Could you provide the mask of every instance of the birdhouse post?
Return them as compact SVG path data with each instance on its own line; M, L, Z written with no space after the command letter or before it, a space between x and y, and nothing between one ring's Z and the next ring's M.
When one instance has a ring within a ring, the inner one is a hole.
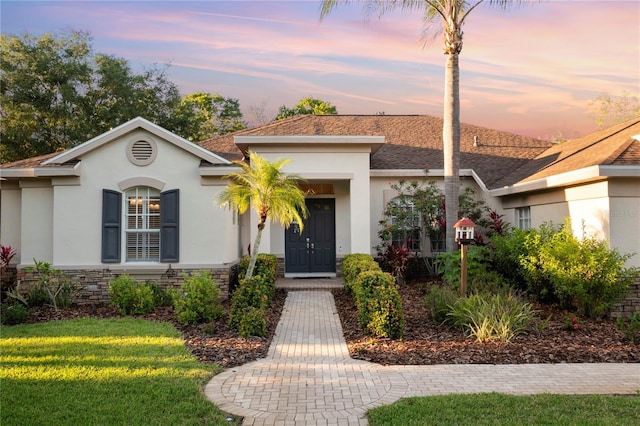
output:
M475 223L467 218L463 218L454 225L455 231L455 240L461 247L461 269L460 294L461 297L465 297L467 290L467 270L466 247L469 244L474 240L475 234Z

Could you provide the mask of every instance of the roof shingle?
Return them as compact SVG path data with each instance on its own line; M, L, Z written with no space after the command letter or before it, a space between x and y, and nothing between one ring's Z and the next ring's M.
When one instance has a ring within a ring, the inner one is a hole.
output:
M238 159L241 154L233 142L234 136L308 136L312 135L331 136L385 136L385 144L371 156L371 169L423 169L430 170L443 168L442 141L442 119L432 116L412 115L307 115L293 117L262 126L207 140L200 145L220 155L228 154ZM550 147L551 143L527 137L464 123L461 123L461 168L475 170L487 187L491 188L505 176L518 169Z

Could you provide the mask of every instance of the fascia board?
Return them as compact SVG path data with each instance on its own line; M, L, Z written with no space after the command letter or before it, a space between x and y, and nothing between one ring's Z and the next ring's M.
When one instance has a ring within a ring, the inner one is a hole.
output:
M1 169L0 175L4 178L21 178L44 177L80 176L81 167L80 162L72 167L49 167L12 169Z
M306 144L345 145L349 144L362 145L369 145L372 153L376 152L385 142L385 136L360 136L354 135L348 136L326 135L313 135L259 136L234 136L235 145L244 152L251 146L256 145L271 145L276 144L285 145Z
M640 177L640 166L632 165L627 166L623 165L595 165L584 168L528 182L518 183L514 185L506 187L491 190L490 193L495 196L503 196L507 195L572 185L583 183L608 177Z
M444 169L430 169L426 175L425 170L421 169L378 169L370 171L370 177L379 177L412 178L416 178L420 177L424 178L433 177L444 177ZM489 191L485 184L473 169L460 169L459 176L464 177L472 177L474 180L483 191L487 192Z

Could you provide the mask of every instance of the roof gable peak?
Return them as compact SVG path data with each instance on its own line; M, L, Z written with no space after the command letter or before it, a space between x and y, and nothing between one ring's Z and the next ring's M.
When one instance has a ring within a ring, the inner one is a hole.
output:
M136 117L114 128L83 143L61 153L43 162L43 165L61 164L78 159L83 155L135 130L142 129L187 151L203 160L216 164L231 164L231 162L155 124L141 117Z

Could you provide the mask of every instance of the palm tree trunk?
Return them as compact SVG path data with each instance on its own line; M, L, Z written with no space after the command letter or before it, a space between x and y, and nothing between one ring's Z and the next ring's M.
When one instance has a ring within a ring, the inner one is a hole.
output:
M458 53L453 52L446 54L445 80L443 124L444 177L444 181L446 233L446 250L450 252L456 249L454 224L458 221L459 207L459 185L460 141L460 112L459 89L459 72Z
M259 248L261 240L262 232L265 226L265 223L261 221L258 225L258 230L252 248L250 261L245 275L245 279L249 279L252 275L256 264L257 258L259 252Z

